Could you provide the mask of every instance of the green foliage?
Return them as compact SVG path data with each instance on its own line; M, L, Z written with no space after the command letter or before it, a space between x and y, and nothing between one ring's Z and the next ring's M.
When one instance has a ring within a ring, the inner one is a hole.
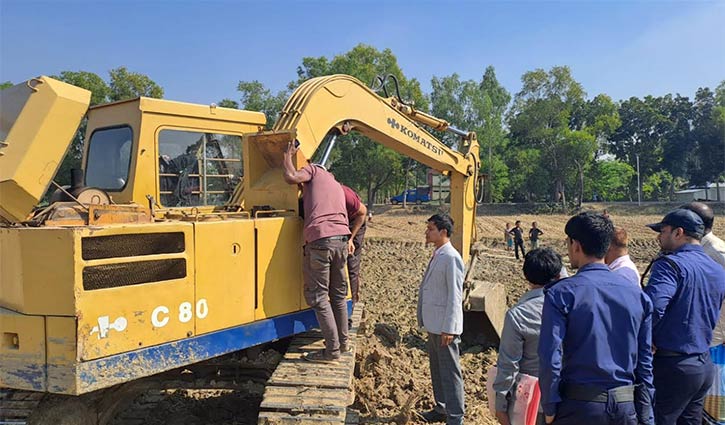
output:
M14 85L13 83L9 81L4 81L6 82L0 83L0 90L2 90L13 86Z
M270 90L265 88L261 82L256 80L249 82L239 81L237 89L241 94L241 100L240 105L242 109L263 112L267 118L266 129L272 128L290 93L285 90L280 91L276 94L272 94Z
M630 185L636 174L636 170L631 166L624 162L616 160L605 160L603 161L595 161L587 174L586 178L587 186L585 191L587 199L593 199L593 195L596 194L598 199L606 201L624 201L629 199L630 191Z
M671 174L665 170L661 170L648 176L642 183L642 194L643 200L659 201L660 200L670 200L670 189L673 184L673 178Z
M111 93L111 89L109 86L101 77L94 73L85 71L63 71L57 76L51 77L78 87L91 91L91 106L101 104L109 101L109 97Z
M120 67L109 71L110 81L110 92L108 97L110 101L117 101L135 98L142 96L154 98L163 98L163 89L146 75L128 71L126 67Z
M594 159L597 136L605 136L610 127L616 125L616 120L604 97L597 98L589 105L585 100L585 93L581 85L573 77L569 68L560 66L552 68L549 72L539 69L525 73L522 77L522 90L516 94L508 119L513 149L537 149L540 153L540 174L547 175L551 182L550 191L552 200L556 199L559 192L566 197L566 186L581 179L583 172ZM509 166L513 173L518 172L517 168ZM581 184L579 184L579 199L582 195ZM538 192L540 196L546 192Z
M225 98L218 102L217 106L220 107L228 108L233 109L239 109L239 104L238 102L231 99Z
M473 131L477 133L480 146L481 172L489 174L486 191L488 200L502 200L504 188L508 183L508 169L502 157L506 152L506 135L503 125L503 117L511 98L509 93L499 84L493 67L489 66L485 71L481 81L477 82L472 80L462 81L457 74L441 78L433 77L431 93L432 114L447 121L453 126L466 131ZM433 132L437 137L449 146L457 148L460 137L450 132Z

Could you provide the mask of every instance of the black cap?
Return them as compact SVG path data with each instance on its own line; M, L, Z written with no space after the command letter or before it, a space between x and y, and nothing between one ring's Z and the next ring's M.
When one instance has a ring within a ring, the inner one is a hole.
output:
M703 236L704 232L704 225L702 220L695 212L685 209L677 209L668 213L659 223L649 224L646 226L657 232L661 232L663 226L668 225L674 228L683 228L685 231Z

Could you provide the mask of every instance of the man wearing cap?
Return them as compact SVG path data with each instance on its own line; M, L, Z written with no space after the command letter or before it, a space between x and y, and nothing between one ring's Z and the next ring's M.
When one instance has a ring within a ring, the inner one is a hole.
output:
M700 244L704 231L703 221L698 215L688 209L676 209L665 216L661 222L647 226L659 233L658 240L664 255L653 262L649 281L644 290L652 301L654 309L652 337L655 351L653 365L656 394L655 407L655 419L657 424L701 424L704 398L713 381L714 368L709 355L709 347L725 294L725 270L707 256Z
M691 202L680 207L695 212L703 220L704 228L704 235L701 240L701 244L705 253L725 269L725 242L714 234L712 230L714 223L714 212L707 204L700 202ZM715 346L725 343L725 310L721 306L720 318L713 332L713 339L710 346Z
M588 212L575 215L566 223L567 248L571 265L579 271L573 276L545 286L541 329L538 349L541 401L547 423L558 425L624 425L653 424L652 403L653 399L651 329L652 303L639 287L631 284L625 277L611 271L603 262L614 231L611 221L601 215Z

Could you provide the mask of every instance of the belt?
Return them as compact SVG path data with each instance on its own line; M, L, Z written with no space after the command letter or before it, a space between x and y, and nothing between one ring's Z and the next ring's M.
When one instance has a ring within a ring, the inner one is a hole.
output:
M689 354L678 352L660 349L657 349L654 354L655 357L677 357L688 356Z
M336 240L347 241L349 238L349 236L345 235L342 235L338 236L333 236L324 238L320 238L323 240L325 239L328 240Z
M571 400L596 402L601 403L607 403L610 393L613 396L615 403L630 402L634 401L634 385L616 387L610 390L603 390L599 387L587 385L565 384L563 387L563 394L564 398Z

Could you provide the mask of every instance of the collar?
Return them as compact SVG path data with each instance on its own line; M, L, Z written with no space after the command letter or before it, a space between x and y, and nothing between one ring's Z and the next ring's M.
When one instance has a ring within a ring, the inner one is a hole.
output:
M590 263L580 268L579 268L577 273L579 273L583 271L596 270L606 270L608 271L609 269L607 265L603 263Z
M434 250L433 256L435 256L439 253L447 246L451 245L451 243L449 240L448 242L439 247Z
M673 254L681 252L695 252L697 251L704 252L701 244L685 244L676 250L672 252Z
M542 286L541 288L537 288L530 290L522 295L518 303L519 304L521 304L530 300L536 298L540 297L544 295L544 289Z
M631 258L628 254L619 257L614 260L610 265L609 263L609 268L613 268L622 264L623 263L627 262L631 262Z

